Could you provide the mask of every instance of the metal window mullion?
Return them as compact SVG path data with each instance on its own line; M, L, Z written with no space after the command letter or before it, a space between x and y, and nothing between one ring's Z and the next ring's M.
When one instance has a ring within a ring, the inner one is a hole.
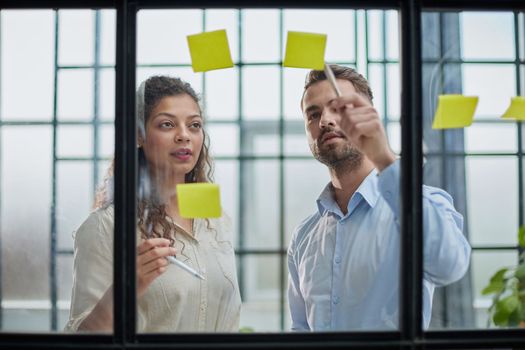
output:
M524 201L525 192L524 188L525 184L524 176L524 163L522 121L516 121L517 131L517 140L518 174L518 225L520 226L525 224L525 205ZM515 52L516 86L517 96L521 96L523 92L521 90L520 44L519 25L519 12L514 10L514 30ZM523 250L521 248L517 251L521 254Z
M50 320L51 324L50 327L52 331L57 331L57 267L56 269L57 259L56 255L57 245L56 209L57 203L57 134L58 85L58 73L59 27L59 14L58 10L54 10L55 31L54 56L54 82L53 101L52 130L52 176L51 193L52 197L51 201L50 224L50 299L51 305Z
M285 122L284 117L284 69L281 64L279 68L280 89L279 114L279 182L278 186L279 200L278 206L279 224L279 250L285 250L285 218L284 214L285 208L285 200L286 200L284 192L285 188L284 180L285 174L284 162L285 158L284 153ZM279 313L280 327L281 331L284 331L285 323L285 292L286 276L283 267L287 265L287 256L284 252L279 255L280 268L279 271ZM284 11L281 7L279 10L279 43L280 61L283 60L282 50L283 46L284 28Z
M382 35L381 41L383 54L383 64L382 62L383 70L383 87L382 85L383 91L383 125L387 126L388 118L388 91L387 86L388 82L387 65L386 61L387 53L387 42L386 25L387 27L386 18L386 10L381 11Z
M3 233L2 224L2 206L3 198L0 193L0 332L3 328L3 305L2 307L3 299L3 292L2 294L3 277L2 272L3 268L2 263L3 259L2 252L2 231ZM1 112L2 110L2 96L0 93L0 189L3 181L2 154L2 121L3 117ZM1 34L0 36L0 78L2 73L1 68L3 67L2 62L3 53L2 50L2 45ZM2 11L0 11L0 28L2 28ZM0 79L0 91L2 91L2 79Z
M244 158L243 158L246 141L243 122L243 99L242 78L243 70L242 37L243 14L241 8L238 11L238 53L239 57L238 68L238 116L237 123L239 130L239 146L238 155L239 153L238 168L239 173L238 180L238 245L241 250L245 248L245 232L244 221L246 202L244 194L245 192L246 183L244 174L246 166ZM238 280L241 297L242 300L245 300L245 280L244 276L245 270L244 265L244 256L239 256L239 260L238 269L239 273Z
M422 201L422 129L421 86L421 11L419 2L415 0L408 0L401 3L401 53L402 91L401 112L402 143L401 174L401 240L400 259L401 263L400 274L400 328L402 340L407 340L414 344L415 340L422 338Z
M201 76L202 87L201 91L202 95L202 107L203 111L207 112L206 103L206 77L207 73L203 72ZM202 9L202 13L201 20L202 21L201 26L202 32L206 32L206 25L207 11L206 9Z
M99 121L100 107L100 72L101 68L100 63L100 40L101 28L100 10L95 10L94 47L94 65L93 69L94 79L94 95L93 105L94 103L92 124L93 130L93 157L92 155L93 163L93 184L92 182L93 193L95 192L98 182L99 164L98 166L99 150L99 141L100 125Z
M114 342L123 346L134 342L136 337L136 187L137 179L136 126L135 114L136 52L136 41L137 3L133 1L119 0L117 4L117 12L115 106L115 192L114 200L115 210L114 239L114 283L113 287L114 333Z
M370 80L370 66L369 47L369 32L368 34L369 29L368 18L369 13L368 15L369 10L365 10L364 16L365 28L365 52L366 72L366 77L369 82Z
M440 60L438 64L439 65L440 79L440 90L442 94L447 93L444 91L445 83L444 73L445 71L443 58L446 53L444 50L444 44L445 46L443 29L445 13L439 13L439 44ZM445 188L448 184L447 177L447 155L446 134L447 130L441 130L440 135L440 152L441 168L440 166L441 174L441 188ZM448 315L447 288L443 288L442 295L442 301L443 305L441 315L443 324L446 328L448 325Z

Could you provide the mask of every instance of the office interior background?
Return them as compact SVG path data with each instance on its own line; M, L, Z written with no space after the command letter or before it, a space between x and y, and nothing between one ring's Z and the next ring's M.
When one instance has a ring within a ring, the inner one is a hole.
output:
M239 280L243 302L240 326L255 332L288 332L290 323L286 300L286 249L294 226L316 209L315 200L329 179L326 168L312 158L307 143L299 103L307 70L281 67L287 30L328 34L326 61L354 67L368 79L375 96L374 105L382 117L393 150L401 156L401 94L399 13L395 10L307 9L181 9L175 10L140 10L137 15L137 84L155 73L177 76L191 83L200 93L215 162L215 181L220 185L223 207L233 220ZM116 10L1 10L0 15L0 278L0 332L61 332L68 318L72 282L73 232L90 213L95 191L114 155ZM465 233L473 248L470 270L462 280L435 293L431 330L492 328L487 311L492 299L480 293L496 270L518 263L517 231L524 222L523 123L500 120L512 97L525 94L525 25L523 12L463 12L424 12L421 19L422 29L423 89L424 183L446 189L454 198L456 207L465 219ZM193 73L185 35L226 28L235 68L204 73ZM430 129L439 94L446 93L480 96L474 122L469 128L444 131Z

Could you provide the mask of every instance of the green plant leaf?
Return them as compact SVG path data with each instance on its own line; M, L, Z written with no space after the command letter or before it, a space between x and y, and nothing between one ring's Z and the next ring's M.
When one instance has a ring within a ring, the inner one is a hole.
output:
M519 280L523 280L525 277L525 264L518 266L515 272L515 277L519 279Z
M504 280L504 276L505 274L508 270L508 268L503 268L499 270L491 277L490 281L491 285L493 282L501 282Z
M505 285L504 282L500 281L494 281L496 282L492 282L482 290L481 294L484 295L496 293L500 293L504 288Z
M518 231L518 239L519 245L521 248L525 248L525 225L524 225L520 227Z
M511 295L501 300L497 303L497 309L500 309L505 310L508 315L518 308L519 306L519 300L517 296L518 295Z
M506 310L502 309L496 309L496 310L493 316L493 321L495 325L500 326L506 326L508 322L509 313Z
M510 327L515 327L519 325L520 321L520 315L519 308L516 308L509 316L507 325Z

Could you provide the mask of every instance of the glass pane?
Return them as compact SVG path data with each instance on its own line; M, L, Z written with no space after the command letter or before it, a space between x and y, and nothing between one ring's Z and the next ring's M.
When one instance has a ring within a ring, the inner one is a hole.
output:
M93 74L93 69L76 69L74 70L60 70L58 76L58 104L57 112L59 120L88 120L92 118L94 109L93 106L94 101L93 97L94 93Z
M480 64L465 64L463 67L463 94L470 96L478 96L479 98L475 115L475 119L499 118L507 108L509 103L509 97L516 95L516 71L514 65Z
M277 62L280 60L279 33L279 10L242 10L242 60L245 62Z
M302 156L311 156L311 152L303 130L301 134L286 134L285 137L284 144L285 154L291 156L299 155Z
M471 243L476 244L501 244L508 244L513 245L517 244L518 206L518 198L517 159L510 157L487 157L479 158L469 157L466 162L468 199L469 209L468 221ZM500 203L507 203L503 207Z
M286 69L284 72L284 87L283 96L284 116L287 120L298 121L302 122L301 99L302 99L304 83L307 72L302 69Z
M244 290L240 324L241 328L245 328L257 332L276 332L280 330L279 321L279 276L278 272L280 262L278 257L273 255L258 255L256 256L249 256L242 258L240 263L243 267L244 272L243 279L245 288Z
M239 76L238 69L225 69L211 72L206 74L206 82L205 97L204 97L206 117L210 120L234 120L238 119L239 113Z
M114 29L107 20L112 14L114 23L115 11L81 10L28 11L1 11L1 52L2 102L1 121L24 122L14 126L0 122L0 170L0 214L2 249L0 257L2 265L2 331L29 332L60 332L64 330L75 332L78 327L89 329L86 317L112 283L112 241L113 237L112 217L102 230L91 213L98 170L91 159L96 149L94 135L101 135L100 124L89 122L102 116L112 123L114 111L107 112L106 106L114 110L114 68L100 69L103 55L115 57ZM114 144L104 150L113 155ZM105 44L100 43L101 37L109 41ZM58 61L58 67L53 63L56 56ZM62 158L76 158L66 162ZM112 323L104 329L112 330ZM28 87L33 94L28 98ZM58 301L53 300L53 295L58 295ZM58 119L57 123L51 122L54 117ZM104 53L94 50L99 47ZM75 241L71 235L75 231Z
M264 156L277 155L279 152L279 124L275 122L246 122L243 131L245 136L243 148L243 154L247 155L250 154Z
M399 120L401 109L400 101L401 95L400 87L401 83L400 75L399 64L388 64L387 67L387 97L386 95L388 109L387 111L388 113L387 118L391 120Z
M208 132L210 141L210 150L213 156L235 156L239 154L239 127L235 124L210 124L206 127Z
M59 35L58 39L59 45L58 51L59 57L58 56L59 65L90 65L94 63L95 12L90 10L60 10L58 15L59 17Z
M110 65L115 65L116 34L116 10L101 10L99 12L101 17L100 19L101 31L105 34L99 37L100 43L100 52L101 50L100 58L101 64Z
M476 119L497 119L505 109L501 101L508 101L510 92L515 89L515 73L512 66L494 63L480 64L463 63L462 59L479 60L491 58L502 53L493 51L500 43L483 44L492 33L485 35L488 27L474 30L483 16L488 22L502 20L497 13L476 14L465 12L437 12L423 14L422 56L428 59L424 65L422 82L424 174L423 203L423 242L424 268L423 293L424 329L469 329L482 326L479 321L479 284L477 278L480 267L475 254L482 245L492 249L502 245L515 244L514 232L507 234L508 229L515 226L517 221L517 196L516 161L513 157L493 156L468 156L468 152L479 153L516 152L516 134L512 125L498 122L490 123L476 123ZM473 126L438 130L432 128L438 100L440 94L460 94L479 97ZM500 38L504 41L510 38Z
M51 187L52 181L52 129L48 126L32 126L10 127L3 126L2 131L0 154L1 164L1 211L0 215L2 248L1 252L2 264L2 300L4 316L3 331L29 332L50 330L49 320L50 302L49 284L50 280L49 260L50 250L51 209L52 197ZM39 147L27 147L31 143Z
M385 46L387 41L383 40L386 34L386 30L384 30L383 21L386 21L386 15L384 11L374 10L368 10L367 15L368 43L368 55L371 60L380 60L385 58L384 44Z
M277 249L279 246L279 212L280 206L278 202L279 170L278 162L271 160L267 161L263 160L245 162L241 169L244 179L244 183L248 185L243 188L244 200L244 229L242 233L244 236L245 247L255 249Z
M91 162L70 162L62 161L57 164L57 181L59 184L57 191L57 206L56 211L57 217L56 222L58 235L57 240L59 249L69 250L73 250L74 243L73 232L78 228L85 218L86 214L91 211L93 204L93 166ZM71 294L68 298L63 300L70 300ZM72 291L68 289L68 294Z
M461 27L462 25L461 40L463 58L467 60L485 59L490 60L501 60L503 59L514 60L516 56L514 37L514 15L510 12L466 12L461 14Z
M499 125L490 124L486 125L482 124L475 124L465 130L465 146L467 152L515 152L517 149L517 137L516 126L513 124L503 125L499 124Z
M108 158L113 157L114 153L115 146L114 137L115 139L114 125L102 125L99 129L98 141L99 143L98 148L99 152L99 156Z
M286 35L288 31L310 32L315 33L326 34L328 39L326 44L325 59L328 62L350 62L355 61L355 47L356 43L355 30L355 11L351 10L327 10L309 10L284 10L284 17L283 44L283 53L286 46Z
M99 94L99 100L98 115L100 120L114 122L115 106L114 102L115 100L115 69L100 69L100 81L97 92L95 92Z
M239 57L239 67L200 74L178 64L189 64L189 58L181 62L169 55L159 54L149 47L161 37L157 32L162 30L155 17L159 12L141 11L138 18L146 16L151 25L149 29L139 24L137 84L153 75L170 75L188 82L204 99L202 105L207 122L205 127L210 137L212 155L216 157L216 182L220 184L223 207L232 220L233 242L237 254L238 286L243 302L239 328L256 332L288 330L292 324L285 305L281 305L286 288L275 271L287 271L285 252L294 228L307 216L317 211L316 199L330 179L326 167L313 159L308 144L300 103L307 71L282 68L281 63L287 29L326 33L336 42L328 42L326 59L355 65L357 47L365 49L364 23L356 23L356 11L347 9L330 10L263 9L206 10L193 18L201 27L193 32L227 28L234 58ZM328 303L321 306L323 315L317 316L317 304L308 317L321 320L310 325L315 330L397 329L398 289L392 287L386 299L376 288L371 293L377 297L368 299L366 289L386 273L373 265L378 261L396 271L388 273L389 285L397 285L399 261L396 248L385 260L381 254L371 259L369 254L354 259L363 249L335 254L335 249L329 245L322 265L331 265L336 257L351 260L350 267L341 269L342 278L331 270L314 271L301 282L307 285L309 276L320 276L325 280L315 280ZM170 226L162 231L176 250L177 258L205 276L213 291L223 291L225 279L234 282L231 267L215 257L214 241L230 231L223 225L209 238L200 217L182 217L182 207L170 207L174 198L184 203L180 190L173 196L172 184L191 181L192 162L186 167L173 164L172 172L160 171L162 151L148 153L158 140L158 147L178 147L177 127L168 128L169 138L147 136L139 150L152 171L142 174L140 179L150 179L161 174L175 174L183 168L185 177L179 176L160 190L163 183L153 181L154 188L166 205L156 218L175 221L181 228ZM144 290L139 288L138 332L212 332L225 330L207 322L218 316L212 311L220 293L209 294L209 286L203 293L202 282L171 263L162 275ZM375 81L374 92L382 95L383 108L379 110L381 119L399 119L399 68L397 62L378 65L384 72ZM397 12L388 11L385 15L385 36L380 38L385 57L397 59L398 49ZM334 306L351 295L357 306L347 312L347 305L341 304L344 316L333 312L334 323L327 324ZM162 322L175 316L183 309L193 317L182 324L177 320L165 326ZM139 217L147 221L151 214L142 209L156 197L148 197L139 209ZM141 239L152 237L154 225L142 225ZM327 278L343 282L332 288L325 288ZM175 109L191 105L178 100L168 107ZM367 73L366 54L361 54L362 74ZM397 122L388 134L399 141ZM356 316L371 313L370 320L353 321ZM184 230L195 233L199 243L198 247L189 235L184 234ZM154 109L164 105L164 97L151 105ZM222 313L234 315L236 310L224 307ZM199 301L184 299L189 294L199 296ZM148 307L153 303L160 305L159 310L150 311ZM364 265L371 268L363 275L358 269ZM355 274L364 283L353 284ZM146 131L153 132L155 126L146 124ZM364 239L364 246L379 237ZM155 53L155 59L147 60L142 58ZM173 121L181 115L168 113ZM139 190L139 196L147 192L146 186ZM326 250L312 247L316 254ZM399 244L389 241L384 247ZM222 251L228 257L234 251ZM211 249L207 247L206 239L210 239ZM235 286L230 295L235 300ZM173 9L172 15L183 12ZM173 284L172 279L185 282ZM147 67L150 62L161 64Z
M387 136L389 141L389 144L391 148L395 153L399 155L401 152L401 127L399 122L389 122L385 127L387 132Z
M221 204L224 211L231 219L233 237L232 240L235 248L237 248L239 243L239 166L239 162L230 160L219 160L215 162L215 182L220 185L221 200Z
M242 99L243 109L243 116L247 119L261 119L266 120L279 118L280 107L279 66L270 66L268 67L245 67L242 71L243 101ZM261 98L261 91L264 91L264 98Z
M1 97L1 117L5 120L48 120L52 118L53 112L53 80L54 54L53 50L54 36L54 11L38 11L2 10L1 17L0 49L1 53L1 87L0 91ZM30 103L28 103L28 83L33 91L39 91L31 95Z
M167 10L142 10L138 12L137 19L137 64L164 64L168 63L187 64L191 63L186 36L202 32L202 10ZM168 45L159 45L159 43L171 43Z
M57 133L58 148L57 153L58 157L89 157L93 155L93 136L92 127L86 126L59 126Z
M386 39L387 59L392 60L399 60L399 50L400 46L399 37L399 33L397 29L399 26L398 20L399 18L397 11L386 11L386 35L387 35Z

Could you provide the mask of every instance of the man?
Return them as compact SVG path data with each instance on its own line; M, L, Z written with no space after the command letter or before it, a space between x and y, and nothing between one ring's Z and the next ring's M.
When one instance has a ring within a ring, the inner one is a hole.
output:
M342 96L338 98L323 71L311 71L308 75L301 103L309 145L315 158L328 167L331 179L317 200L317 210L303 221L294 231L288 251L289 281L288 293L293 330L385 330L398 328L400 241L400 175L399 162L389 146L379 115L372 105L372 93L366 80L353 69L334 65L332 69ZM461 278L467 270L470 256L470 247L462 234L463 218L453 207L452 199L444 190L423 186L424 233L424 266L423 315L425 328L429 325L434 287L449 284Z

